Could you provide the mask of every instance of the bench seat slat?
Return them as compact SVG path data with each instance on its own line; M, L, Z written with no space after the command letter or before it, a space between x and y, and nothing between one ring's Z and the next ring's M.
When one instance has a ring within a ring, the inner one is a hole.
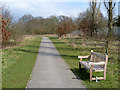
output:
M92 61L81 61L80 64L84 66L87 70L90 70L91 66L91 65L88 64ZM104 67L103 67L99 65L94 65L93 71L97 72L102 71L104 71Z

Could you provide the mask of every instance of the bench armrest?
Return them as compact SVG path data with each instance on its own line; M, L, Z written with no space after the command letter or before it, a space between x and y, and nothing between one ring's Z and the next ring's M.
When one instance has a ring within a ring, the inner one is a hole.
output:
M81 58L79 59L84 58L89 58L91 56L78 56L78 59Z
M89 65L105 65L105 62L89 62Z

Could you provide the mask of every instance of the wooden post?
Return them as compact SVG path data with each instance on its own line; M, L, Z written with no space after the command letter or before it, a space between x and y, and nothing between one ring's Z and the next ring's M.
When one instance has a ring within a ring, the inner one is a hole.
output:
M92 65L91 64L90 73L90 81L92 81L92 70L94 66Z
M106 55L105 65L104 70L104 80L106 80L106 70L108 59L108 55Z
M91 54L90 61L94 60L93 59L93 55L92 54L93 50L91 50Z
M106 69L104 69L104 74L103 72L104 76L104 80L106 80Z

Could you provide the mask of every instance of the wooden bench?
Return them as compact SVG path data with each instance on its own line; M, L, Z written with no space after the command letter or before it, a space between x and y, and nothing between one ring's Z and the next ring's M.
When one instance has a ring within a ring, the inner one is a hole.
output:
M95 80L96 80L96 78L94 78L93 79L92 74L93 70L95 72L103 72L103 77L97 77L97 81L98 80L102 80L100 79L106 80L106 70L108 58L108 55L102 55L98 53L92 51L94 50L91 50L91 51L91 55L89 56L78 56L79 59L80 57L79 64L79 69L81 69L81 65L83 65L86 69L90 71L90 81ZM90 58L90 61L83 61L81 60L85 58Z

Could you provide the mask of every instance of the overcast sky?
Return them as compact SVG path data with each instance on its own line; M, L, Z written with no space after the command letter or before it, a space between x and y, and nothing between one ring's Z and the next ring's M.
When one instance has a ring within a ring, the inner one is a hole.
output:
M14 16L17 19L24 15L25 14L31 14L31 15L36 17L37 16L41 16L45 18L52 15L56 15L56 16L60 15L64 15L72 17L77 17L80 12L84 12L88 7L89 9L89 5L88 1L90 0L83 0L85 1L81 0L2 0L2 5L3 3L6 4L7 8L8 6L11 12ZM103 2L100 3L102 3L101 8L101 10L105 17L106 15L107 17L107 13L105 8L103 4ZM115 15L118 15L118 1L120 1L120 0L116 0L117 4L115 10Z

